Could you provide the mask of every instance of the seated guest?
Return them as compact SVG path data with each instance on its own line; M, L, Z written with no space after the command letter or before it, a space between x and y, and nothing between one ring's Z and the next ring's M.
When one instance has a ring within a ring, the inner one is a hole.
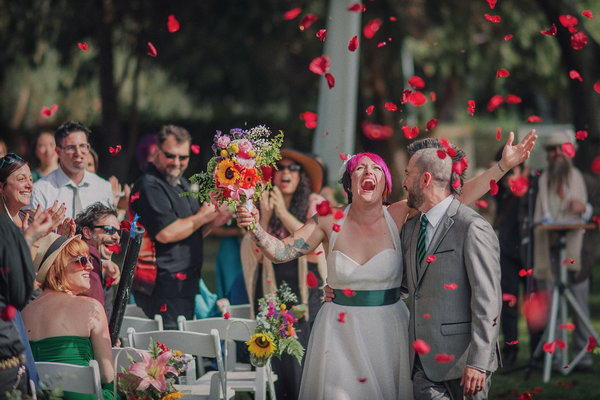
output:
M43 293L25 307L22 313L33 353L36 361L61 362L87 366L92 358L98 361L105 400L113 399L112 383L114 374L114 367L112 361L112 351L107 318L102 306L96 299L77 295L90 290L90 275L92 268L89 258L88 246L81 240L79 235L70 238L51 233L41 240L34 262L37 272L36 279L41 285ZM75 400L92 399L93 396L65 392L65 400Z

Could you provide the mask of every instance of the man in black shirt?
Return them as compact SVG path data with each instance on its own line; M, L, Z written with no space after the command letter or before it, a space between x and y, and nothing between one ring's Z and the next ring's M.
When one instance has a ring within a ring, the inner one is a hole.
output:
M172 125L166 125L161 128L157 138L158 151L153 162L142 176L136 181L132 190L132 208L140 217L139 221L146 230L152 242L156 259L156 278L153 290L145 294L134 289L134 295L136 302L150 318L157 313L162 316L165 329L177 329L177 315L183 315L188 319L193 319L195 295L199 293L199 284L203 255L203 235L207 234L211 227L223 223L225 216L221 216L212 205L201 206L193 196L179 196L190 191L190 184L182 175L188 165L190 153L191 137L186 129Z

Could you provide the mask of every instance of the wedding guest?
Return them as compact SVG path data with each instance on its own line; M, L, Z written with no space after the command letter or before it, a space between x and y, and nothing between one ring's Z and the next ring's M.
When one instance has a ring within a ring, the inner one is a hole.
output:
M2 139L0 139L0 157L4 157L8 152L6 144L4 140Z
M99 158L97 152L91 147L90 147L86 157L85 158L85 168L88 172L92 173L97 174L99 162Z
M78 295L90 291L90 275L92 268L89 258L88 245L77 235L70 238L51 233L40 242L34 262L37 271L36 280L41 284L42 294L26 306L22 313L34 356L37 361L64 362L79 365L88 365L91 359L97 360L100 368L104 400L113 399L113 383L114 369L112 359L112 351L107 318L102 306L96 299ZM65 392L65 400L76 399L88 399L92 396L81 395Z
M53 133L49 132L41 132L36 138L33 143L33 152L36 159L35 166L32 170L33 181L35 182L58 168L58 156L55 150L56 145Z

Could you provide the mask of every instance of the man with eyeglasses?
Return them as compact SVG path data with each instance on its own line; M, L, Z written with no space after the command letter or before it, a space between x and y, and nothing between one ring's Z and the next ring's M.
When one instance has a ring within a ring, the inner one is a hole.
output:
M137 199L132 201L132 207L152 242L155 255L156 277L142 286L134 282L133 292L136 302L150 318L157 313L162 316L165 329L177 329L177 315L183 315L188 319L194 318L195 295L199 293L199 282L203 257L203 237L212 227L224 223L228 216L218 213L213 206L200 204L194 197L180 195L190 191L190 183L182 176L188 165L190 153L191 137L186 129L171 124L162 127L157 137L158 150L153 161L144 173L134 184L132 192Z
M59 167L45 177L35 182L32 196L31 207L35 209L40 204L43 210L51 207L55 202L64 203L66 208L66 216L74 218L87 207L98 201L109 207L113 205L113 195L111 184L97 175L87 171L85 167L90 147L89 142L89 136L91 132L86 126L77 121L67 121L58 127L55 133L56 149L59 159Z
M88 246L90 253L90 260L93 266L93 272L90 276L91 280L91 290L90 297L96 298L104 305L109 321L113 307L114 286L118 284L120 277L120 269L111 259L116 245L120 244L120 225L117 216L117 211L113 208L97 202L87 208L76 217L76 233L81 235Z

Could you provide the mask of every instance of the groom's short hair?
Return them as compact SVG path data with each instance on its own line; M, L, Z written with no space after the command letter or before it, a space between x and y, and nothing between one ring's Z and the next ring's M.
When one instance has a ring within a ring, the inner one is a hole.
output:
M411 156L421 150L430 149L435 149L436 151L435 157L441 157L437 154L437 150L444 150L448 156L448 151L438 139L430 138L425 138L414 142L407 146L407 150ZM448 183L452 194L459 195L462 193L462 187L464 183L464 176L466 168L462 169L462 173L456 173L457 169L453 168L452 169ZM452 157L452 164L456 163L460 163L465 156L464 152L459 148L450 143L449 146L457 153ZM434 173L434 177L442 179L445 178L442 176L437 177ZM454 184L458 178L459 185Z

